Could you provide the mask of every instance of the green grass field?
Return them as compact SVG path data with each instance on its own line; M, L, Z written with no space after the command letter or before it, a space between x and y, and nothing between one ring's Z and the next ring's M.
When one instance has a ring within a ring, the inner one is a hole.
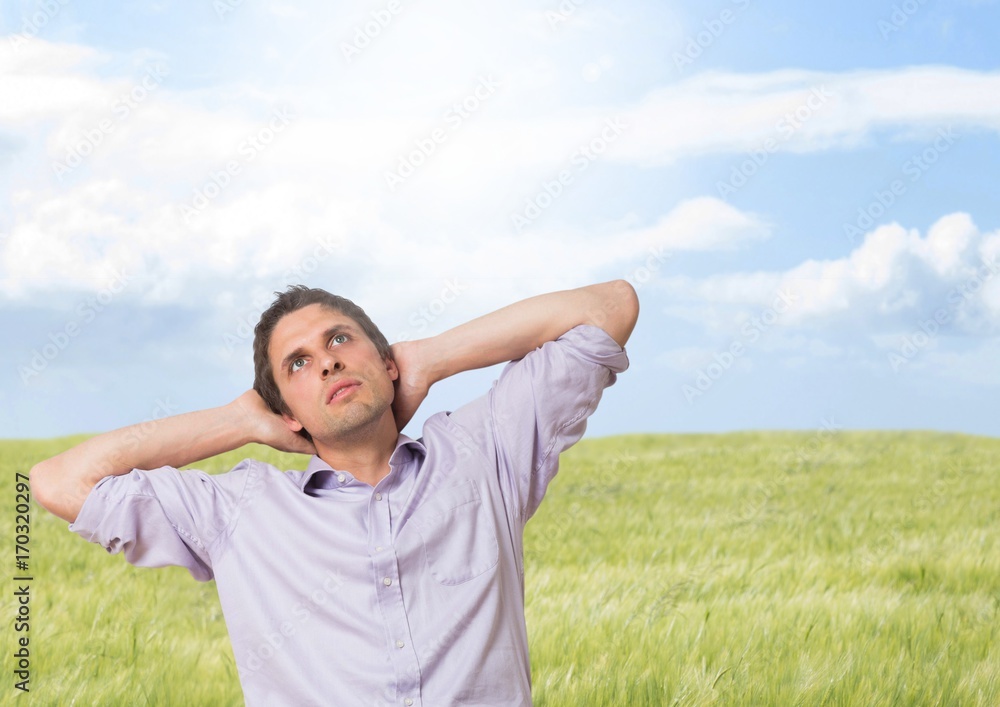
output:
M1000 467L1000 439L929 433L839 432L629 436L583 441L563 455L562 471L526 530L526 596L535 702L539 707L594 705L1000 705ZM32 515L31 694L16 696L12 684L13 625L7 618L2 647L6 680L0 702L63 705L239 705L242 695L213 583L196 583L183 568L139 569L68 532L66 523L35 506ZM7 577L13 576L14 474L82 439L0 443L0 464L9 502L0 522L11 549ZM258 447L238 450L197 465L209 471L223 471L250 455L289 469L303 460ZM12 588L2 597L6 618L17 613Z

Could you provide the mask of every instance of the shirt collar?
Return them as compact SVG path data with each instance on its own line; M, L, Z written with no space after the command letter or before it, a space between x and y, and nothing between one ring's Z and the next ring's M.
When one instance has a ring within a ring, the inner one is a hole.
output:
M307 486L329 487L330 483L325 483L325 477L343 473L353 478L349 471L335 469L317 455L313 455L310 460L305 471L300 480L300 487L304 492ZM419 456L422 460L426 455L426 448L422 442L399 433L389 464L394 467L405 464ZM332 486L336 489L336 483Z

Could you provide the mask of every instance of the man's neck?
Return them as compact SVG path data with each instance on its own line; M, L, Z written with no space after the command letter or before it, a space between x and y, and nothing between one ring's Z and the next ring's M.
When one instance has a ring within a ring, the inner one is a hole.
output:
M389 461L395 449L399 434L392 415L382 416L377 428L357 431L352 437L323 440L314 440L318 456L334 469L350 472L357 479L374 487L390 472Z

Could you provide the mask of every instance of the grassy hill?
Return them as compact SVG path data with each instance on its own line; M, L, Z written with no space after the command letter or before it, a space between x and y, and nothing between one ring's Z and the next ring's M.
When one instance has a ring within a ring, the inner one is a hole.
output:
M562 456L562 469L526 533L526 599L536 705L1000 705L1000 635L1000 440L947 434L866 432L764 433L713 435L634 435L583 441ZM30 704L242 705L232 654L213 583L195 583L183 568L139 569L68 532L66 523L34 506L31 518L32 672ZM0 442L0 461L10 509L0 519L7 538L14 538L14 474L80 440L76 438L39 442ZM252 446L198 464L198 468L222 472L249 455L292 469L304 459ZM15 634L9 621L4 632L4 702L11 694ZM12 590L3 594L5 617L17 612Z

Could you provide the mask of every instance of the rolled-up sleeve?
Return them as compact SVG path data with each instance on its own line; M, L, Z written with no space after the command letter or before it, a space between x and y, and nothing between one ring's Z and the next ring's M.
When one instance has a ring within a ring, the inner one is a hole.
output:
M135 469L125 475L105 477L94 486L69 530L87 540L101 545L111 554L122 552L130 564L145 567L181 566L187 568L196 580L207 581L214 577L210 549L233 520L246 485L251 460L246 460L226 474L211 475L199 470L180 470L170 467L147 470Z
M559 454L580 440L586 431L587 419L596 411L604 389L616 383L617 375L627 369L629 364L626 352L603 329L589 325L580 325L522 358L507 364L482 403L474 403L452 414L452 420L465 427L475 427L486 422L476 419L478 415L488 415L501 477L508 494L512 494L523 523L537 511L551 480L558 472Z

